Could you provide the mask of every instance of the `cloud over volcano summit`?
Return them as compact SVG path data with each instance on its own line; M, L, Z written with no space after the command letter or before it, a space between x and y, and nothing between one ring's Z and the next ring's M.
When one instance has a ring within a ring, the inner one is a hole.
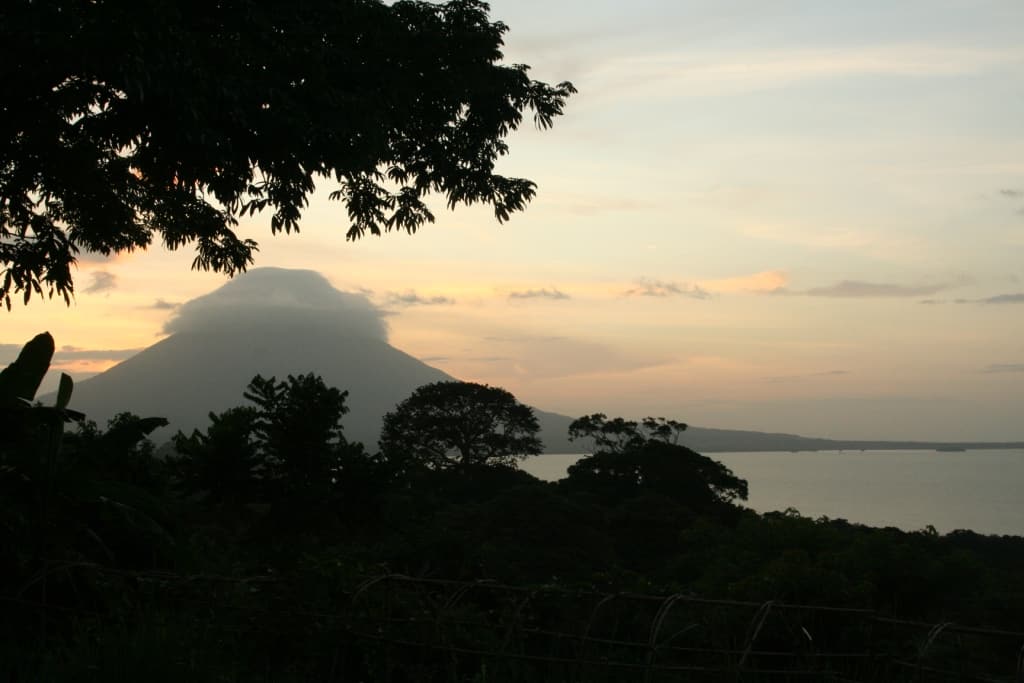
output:
M277 323L288 325L300 325L315 321L337 325L345 334L387 342L388 332L383 312L361 293L344 292L335 288L320 274L310 270L293 270L267 267L255 269L237 277L213 292L191 300L181 306L177 313L165 323L163 331L168 334L240 328Z

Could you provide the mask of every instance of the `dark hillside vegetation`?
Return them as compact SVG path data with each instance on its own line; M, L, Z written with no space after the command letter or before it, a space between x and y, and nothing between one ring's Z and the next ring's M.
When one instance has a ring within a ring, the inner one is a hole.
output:
M70 384L56 406L32 405L33 375L46 368L53 340L40 339L0 378L3 424L0 438L0 663L4 680L547 681L692 680L951 680L940 671L958 671L963 680L1013 680L1024 622L1024 539L879 529L787 512L759 515L741 506L748 484L719 463L677 443L686 425L666 420L628 421L594 414L573 422L571 437L593 439L597 448L558 483L545 483L515 468L519 457L539 450L528 408L500 389L450 381L424 386L387 416L380 451L345 438L346 394L311 374L255 379L239 392L239 407L211 415L206 429L176 436L174 457L160 459L146 436L164 420L122 413L103 429L70 410Z

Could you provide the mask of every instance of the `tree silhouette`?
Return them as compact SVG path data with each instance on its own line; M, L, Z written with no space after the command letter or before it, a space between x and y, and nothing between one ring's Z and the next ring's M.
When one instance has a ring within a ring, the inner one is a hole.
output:
M639 423L618 417L610 419L604 414L598 413L579 418L571 423L569 429L570 440L593 439L595 452L571 465L565 485L570 489L591 491L613 500L634 496L640 492L654 492L674 499L696 509L705 509L717 503L730 503L736 500L746 500L748 492L747 482L735 476L728 467L677 443L679 435L688 428L686 424L661 417L646 417Z
M266 380L257 374L248 386L243 396L255 404L256 410L253 431L262 477L272 485L279 485L289 496L299 493L325 492L334 487L341 464L341 452L348 445L342 433L341 419L349 411L345 403L348 393L326 385L320 377L311 373L297 376L289 375L285 381L278 382L274 376Z
M604 413L596 413L578 418L569 425L569 440L591 439L596 450L610 452L621 452L639 447L651 440L677 444L680 434L688 428L687 424L662 417L646 417L640 423L619 417L609 419Z
M260 463L254 433L256 428L257 410L250 406L231 408L221 414L209 413L210 424L205 433L195 430L188 436L179 431L173 439L174 448L180 457L175 459L174 463L181 480L181 487L186 493L203 493L213 502L243 502L253 493L258 482L257 469Z
M516 460L542 452L543 445L537 437L539 426L532 409L518 402L513 395L504 389L469 382L447 381L423 385L384 417L380 443L381 453L399 469L420 466L435 470L459 468L463 469L479 465L500 465L515 467Z
M505 139L530 109L537 127L548 129L575 88L568 82L552 86L529 78L527 65L502 65L504 24L489 20L487 4L479 0L454 0L448 3L314 0L296 5L269 0L232 1L203 4L157 1L62 3L11 0L0 4L0 80L5 86L0 112L0 298L9 307L12 293L61 295L68 302L74 290L71 267L80 248L107 254L146 248L158 237L170 250L195 243L194 268L234 274L252 263L257 244L234 233L238 218L269 210L271 233L295 231L317 180L336 183L331 198L343 200L349 217L348 239L394 230L411 232L435 219L424 199L431 193L443 194L449 207L480 202L491 205L499 223L523 208L536 192L532 181L494 174L495 160L509 151Z
M679 438L682 432L688 430L688 425L684 423L671 419L667 419L663 417L647 417L642 420L641 424L646 431L649 439L658 440L674 444L678 443Z
M653 492L673 499L695 510L706 510L718 503L728 503L748 498L748 484L723 464L683 446L654 439L619 451L599 451L578 461L569 468L566 486L571 490L583 490L596 493L609 500L619 500L631 497L643 492Z

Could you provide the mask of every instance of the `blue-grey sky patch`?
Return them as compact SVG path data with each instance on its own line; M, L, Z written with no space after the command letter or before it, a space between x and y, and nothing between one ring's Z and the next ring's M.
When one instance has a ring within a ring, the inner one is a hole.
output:
M117 285L117 276L107 271L96 271L91 274L91 283L86 287L84 291L91 294L100 293L116 289Z
M526 299L539 299L562 300L567 300L571 298L569 295L555 288L549 289L545 288L543 289L533 289L522 291L514 291L509 293L508 298L521 300Z

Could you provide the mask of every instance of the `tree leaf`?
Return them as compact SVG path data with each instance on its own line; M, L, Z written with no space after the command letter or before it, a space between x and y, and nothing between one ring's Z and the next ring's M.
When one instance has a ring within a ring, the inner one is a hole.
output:
M66 409L70 401L73 389L73 380L67 373L61 373L60 382L56 402L56 407L62 410Z
M13 399L33 400L38 389L50 365L55 348L54 340L47 331L36 336L24 346L17 359L0 373L0 400L7 402Z

